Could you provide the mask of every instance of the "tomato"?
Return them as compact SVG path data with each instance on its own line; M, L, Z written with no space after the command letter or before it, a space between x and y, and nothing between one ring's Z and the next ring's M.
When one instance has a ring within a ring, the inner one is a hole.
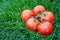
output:
M43 22L47 22L45 21L52 22L54 20L54 16L52 12L45 11L47 12L43 12L41 16L41 19L39 19Z
M40 22L35 22L35 19L34 18L30 18L26 23L26 27L30 30L31 30L35 31L39 23Z
M53 30L53 25L49 22L45 22L41 24L38 26L38 32L41 33L41 34L46 36L50 34Z
M36 5L38 6L34 7L32 11L33 11L33 15L36 16L39 14L37 13L44 12L47 10L41 5Z
M54 16L52 12L46 11L47 10L43 7L45 6L39 5L35 6L32 10L24 10L21 15L22 20L26 23L26 28L29 30L33 31L37 31L41 34L46 36L52 33L53 29L53 26L51 22L54 21Z
M21 15L22 20L26 21L25 22L31 17L33 12L30 10L24 10Z

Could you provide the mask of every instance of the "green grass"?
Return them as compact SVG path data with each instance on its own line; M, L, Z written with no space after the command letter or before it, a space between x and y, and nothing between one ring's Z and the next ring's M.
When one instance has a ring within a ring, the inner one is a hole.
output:
M0 0L0 40L60 40L60 22L59 24L60 20L60 0ZM54 27L54 31L52 32L53 33L48 36L44 36L40 34L37 32L29 31L26 27L25 23L22 21L21 16L21 12L26 9L32 10L36 5L42 5L47 9L45 10L50 11L54 13L55 19L53 23Z

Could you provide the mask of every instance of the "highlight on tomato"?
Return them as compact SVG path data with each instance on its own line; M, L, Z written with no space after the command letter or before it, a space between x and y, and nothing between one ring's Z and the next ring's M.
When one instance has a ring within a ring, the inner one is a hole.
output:
M22 20L26 22L30 17L31 19L31 17L33 13L31 10L24 10L21 15Z
M38 24L39 26L39 22L37 22L34 18L30 18L26 23L26 27L30 30L36 31Z
M43 22L45 23L41 23L38 27L38 32L43 35L47 36L47 35L51 34L51 33L53 30L53 25L49 22Z
M45 6L39 5L38 5L34 7L32 11L33 11L33 16L37 16L39 14L37 13L44 12L47 10L43 7Z

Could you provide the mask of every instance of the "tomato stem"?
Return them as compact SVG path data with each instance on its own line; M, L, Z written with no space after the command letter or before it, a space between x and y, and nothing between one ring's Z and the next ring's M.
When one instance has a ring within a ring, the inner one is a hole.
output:
M38 22L42 23L42 21L40 20L42 16L42 13L38 13L38 16L32 16L33 19L34 17L34 22Z

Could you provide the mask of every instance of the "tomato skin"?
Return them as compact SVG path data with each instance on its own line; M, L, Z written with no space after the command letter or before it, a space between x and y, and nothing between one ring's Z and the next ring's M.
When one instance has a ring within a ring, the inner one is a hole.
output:
M37 16L39 12L45 12L47 10L41 5L36 5L38 6L34 7L32 11L33 11L33 16Z
M35 31L39 23L38 22L34 22L34 18L30 18L26 23L26 27L30 30Z
M34 22L34 18L30 18L26 23L26 27L30 30L36 30L36 24Z
M25 22L32 16L33 12L30 10L24 10L21 15L22 20L26 21Z
M51 33L53 30L53 26L50 22L46 22L38 26L38 32L42 34L43 35L47 36L47 35L51 34Z
M44 22L48 22L46 21L50 22L54 21L54 16L52 12L46 11L47 12L43 12L41 16L41 21ZM45 14L46 14L46 16L42 15ZM44 21L44 19L45 19L45 20Z

